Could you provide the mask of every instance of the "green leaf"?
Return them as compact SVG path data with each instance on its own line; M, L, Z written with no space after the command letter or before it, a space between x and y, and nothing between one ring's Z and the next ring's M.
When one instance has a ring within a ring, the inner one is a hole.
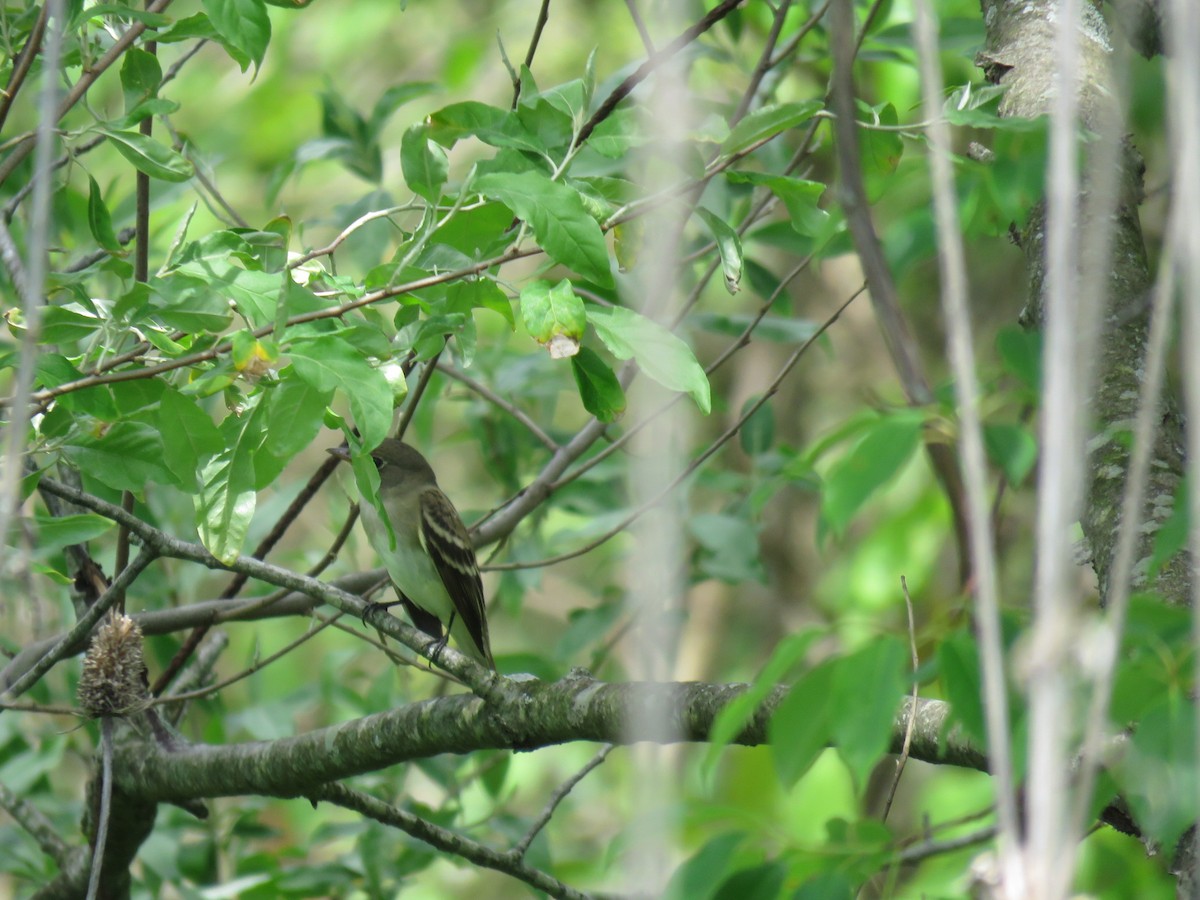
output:
M726 290L731 294L736 294L739 290L744 266L741 240L736 231L712 212L702 207L697 207L696 212L708 226L716 242L722 263L722 268Z
M51 306L45 309L42 315L41 330L39 336L40 341L47 344L66 343L90 339L105 323L97 316L68 307Z
M840 871L822 872L822 873L807 880L791 896L790 900L853 900L856 894L855 888L846 874Z
M334 334L313 339L294 342L287 350L296 374L303 380L319 391L328 392L339 390L347 397L365 447L375 447L386 437L391 424L393 411L392 392L384 375L369 363L352 345Z
M773 406L768 402L759 407L741 427L739 437L743 452L752 457L767 453L773 446L775 434L775 416ZM746 410L760 399L757 395L746 398L742 408L742 415L745 415Z
M428 139L429 127L420 123L406 130L401 141L401 165L405 182L411 190L431 203L437 203L448 174L448 158L442 147Z
M101 435L81 435L74 437L64 450L68 458L87 475L116 490L128 490L140 496L144 493L148 482L170 485L178 483L175 475L164 465L162 436L155 427L141 422L125 421L114 424Z
M129 114L144 101L154 96L162 79L162 71L156 56L139 47L130 47L124 52L120 74L123 91L125 112Z
M831 660L817 666L804 675L791 690L776 710L769 727L772 754L779 779L786 788L790 788L811 766L832 740L837 701L835 697L835 660Z
M93 237L102 248L114 253L122 253L123 249L114 230L110 214L105 204L99 187L95 179L89 176L89 194L87 214L89 229Z
M869 199L874 202L893 181L887 177L895 173L903 152L903 142L899 133L894 129L899 120L894 106L888 102L872 108L859 101L858 106L858 118L868 126L858 129L863 175L867 182ZM869 127L873 125L885 126L888 130Z
M555 284L539 278L525 286L519 296L523 322L530 335L538 342L548 347L551 357L557 359L570 357L579 352L580 344L587 322L584 303L574 292L571 282L565 279Z
M1196 798L1199 789L1195 750L1196 740L1195 711L1192 702L1174 689L1138 722L1129 746L1116 763L1116 780L1140 827L1161 846L1173 847L1200 812Z
M777 900L781 893L787 874L787 869L781 862L768 862L740 870L727 877L713 896L713 900Z
M1032 469L1037 457L1038 449L1035 439L1024 426L1017 424L996 423L983 425L983 437L984 445L989 457L1002 468L1009 483L1019 487Z
M379 135L388 120L397 109L413 100L439 90L441 85L430 81L409 82L391 86L377 100L371 112L368 124L368 133L375 137Z
M1027 331L1016 326L1004 326L998 332L996 338L996 348L1006 371L1024 383L1025 387L1040 394L1042 377L1042 337L1039 331Z
M261 434L255 434L248 428L240 428L232 444L210 460L200 471L200 489L195 498L196 524L201 543L221 562L229 564L239 556L256 507L255 477L252 453L261 439Z
M159 27L169 24L171 20L168 16L147 11L134 6L123 4L97 4L84 9L80 9L71 20L69 30L73 30L83 22L101 19L106 16L117 16L130 19L145 24L149 27ZM73 3L72 8L77 8Z
M446 311L468 313L477 308L487 309L497 313L507 322L511 330L515 330L515 317L510 299L496 283L486 278L455 282L447 287L446 296Z
M203 5L213 26L226 44L244 54L256 67L260 66L271 36L271 26L265 4L260 0L203 0ZM244 71L247 66L235 56Z
M596 127L588 139L586 145L607 158L620 159L626 156L629 151L645 142L641 121L641 115L638 110L631 108L620 108Z
M148 136L138 132L100 127L98 130L105 135L120 154L137 169L151 177L170 182L183 182L188 180L195 174L192 164L179 154Z
M312 442L321 429L325 409L332 395L332 391L317 389L298 377L283 377L280 383L270 389L265 399L267 414L266 434L263 448L282 461L290 460Z
M187 397L172 389L166 389L160 398L156 419L163 442L163 461L174 474L185 491L192 493L198 489L197 472L200 459L221 451L225 444L220 432L208 413L203 410L194 399Z
M1171 514L1154 535L1154 543L1149 568L1150 577L1155 577L1163 565L1186 546L1190 529L1190 515L1188 499L1189 493L1189 479L1186 475L1177 486Z
M626 409L625 395L615 374L602 358L588 347L582 346L571 359L572 369L584 408L601 422L610 423L620 418Z
M757 527L747 519L728 514L702 513L689 516L687 523L688 531L700 544L698 573L702 577L716 578L731 584L753 581L766 581L761 562Z
M966 737L980 746L986 746L986 729L982 698L982 678L977 646L973 638L960 632L943 641L937 648L937 657L940 682L950 703L954 721L961 725Z
M37 531L36 547L39 553L44 553L67 546L81 544L94 539L110 530L116 524L111 520L93 513L61 516L35 516Z
M688 393L706 416L711 408L710 386L705 372L686 343L660 325L631 310L621 307L602 308L587 307L587 317L606 347L620 360L634 358L648 377L670 389Z
M895 723L897 700L905 690L908 652L903 642L888 634L873 639L856 652L837 659L834 690L838 709L833 724L833 734L839 753L854 777L860 791L866 788L870 772L882 756L888 752Z
M543 143L522 124L518 117L507 110L489 106L474 100L450 105L429 116L429 137L443 146L452 148L458 140L473 135L486 144L501 148L513 148L543 155L548 151Z
M807 121L824 107L820 101L811 100L807 101L778 105L766 106L747 115L733 128L722 144L721 155L728 156L742 152L750 147Z
M478 177L471 186L481 194L505 204L520 218L528 222L539 244L548 255L599 285L610 288L613 284L605 239L598 224L588 214L577 192L535 171L516 174L495 173Z
M769 175L760 172L727 172L727 179L732 183L745 183L764 186L783 203L788 212L792 227L799 234L812 237L825 236L829 229L830 217L828 212L819 208L818 204L826 188L825 184L789 176Z
M708 748L701 766L702 777L706 783L711 785L713 775L724 750L748 724L759 707L778 685L785 682L794 668L802 661L815 641L826 635L822 629L810 627L803 631L785 635L775 648L771 656L749 687L718 713L710 730Z
M919 446L923 421L909 412L881 418L867 426L865 435L853 449L832 466L824 481L821 509L822 522L840 535L862 505L880 488L897 475Z
M727 832L711 838L695 853L675 870L664 892L664 900L709 900L722 882L735 858L735 853L746 838L745 832Z
M228 300L201 279L184 273L170 273L163 278L151 278L151 287L164 303L155 312L165 326L190 334L207 333L212 334L222 332L229 324L233 316Z

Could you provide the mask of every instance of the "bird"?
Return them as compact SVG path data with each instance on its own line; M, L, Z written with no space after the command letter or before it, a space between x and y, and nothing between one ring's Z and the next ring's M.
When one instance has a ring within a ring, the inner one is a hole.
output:
M411 445L390 437L369 453L380 475L379 505L389 519L396 540L393 547L379 510L372 502L360 502L360 514L370 543L381 558L398 597L415 626L440 642L434 653L434 659L451 636L461 650L486 667L496 669L490 646L483 588L473 545L456 508L438 485L434 471L424 456ZM347 447L330 448L329 453L343 460L351 459Z

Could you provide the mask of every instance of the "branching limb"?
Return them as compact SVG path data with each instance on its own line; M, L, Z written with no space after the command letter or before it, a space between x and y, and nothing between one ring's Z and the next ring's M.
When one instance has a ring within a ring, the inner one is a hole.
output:
M582 769L562 784L554 793L544 809L525 834L508 854L516 860L523 859L533 841L549 822L557 808L566 797L584 778L605 761L615 747L610 744L601 748Z
M839 193L849 229L870 288L870 295L885 343L910 404L914 406L928 406L934 398L919 358L917 347L900 307L894 281L873 223L862 175L861 158L856 125L853 62L857 52L852 5L837 1L832 6L832 41L835 62L831 93L835 112L836 153L839 172ZM926 443L926 449L934 470L945 491L953 513L960 564L960 582L966 584L971 580L969 537L962 480L951 448L942 443Z
M395 827L442 852L455 855L477 865L507 874L552 897L568 900L586 900L594 896L576 890L545 873L504 852L493 850L478 842L427 821L398 807L341 784L333 783L306 792L305 796L313 802L324 801L352 810L383 824Z
M580 548L542 560L489 565L488 570L508 570L543 567L575 558L586 553L620 533L647 511L655 506L738 433L742 427L779 389L783 381L816 340L834 323L845 309L862 293L861 289L853 295L803 344L788 358L770 384L754 403L745 408L736 420L701 453L657 493L640 504L617 524L601 535Z
M59 835L57 826L46 817L36 806L19 796L0 781L0 806L6 813L32 836L43 852L49 856L61 867L67 865L72 849Z

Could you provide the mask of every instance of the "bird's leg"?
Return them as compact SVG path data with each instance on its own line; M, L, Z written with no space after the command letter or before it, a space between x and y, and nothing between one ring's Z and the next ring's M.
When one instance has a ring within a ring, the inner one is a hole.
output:
M367 625L366 618L370 615L379 610L386 610L403 601L397 600L392 602L367 601L361 613L361 620L364 627ZM373 586L363 594L364 601L369 596L387 587L390 583L390 578L385 578Z
M402 601L397 600L388 602L372 601L367 603L362 612L361 622L366 626L366 617L380 610L386 611L395 606L400 605Z
M438 658L447 645L452 627L455 619L456 613L452 612L446 628L440 639L436 643L430 655L431 664L437 662Z

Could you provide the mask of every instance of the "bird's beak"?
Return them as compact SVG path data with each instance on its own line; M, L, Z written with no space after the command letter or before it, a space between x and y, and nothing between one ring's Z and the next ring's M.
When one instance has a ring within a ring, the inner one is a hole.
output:
M348 447L343 445L326 449L328 453L342 461L350 461L351 457Z

